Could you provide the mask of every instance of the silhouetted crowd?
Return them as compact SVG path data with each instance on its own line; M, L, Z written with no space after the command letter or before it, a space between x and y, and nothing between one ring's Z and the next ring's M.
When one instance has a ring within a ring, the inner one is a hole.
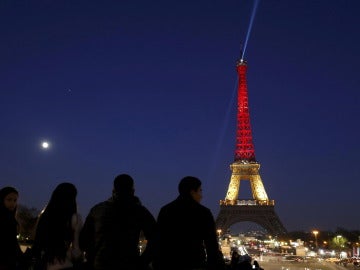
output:
M142 205L135 193L133 178L125 173L114 178L112 194L110 198L92 207L84 222L77 210L77 188L71 183L65 182L58 185L52 193L47 205L40 215L37 222L34 241L31 247L24 254L21 250L17 238L19 226L15 216L19 194L14 187L5 187L0 190L0 270L63 270L67 269L94 270L145 270L149 269L160 270L222 270L227 269L218 243L214 218L210 210L200 204L202 197L201 181L197 177L188 176L181 179L178 188L179 194L176 199L162 207L156 220L146 207ZM250 258L250 266L243 261L240 256L233 255L231 263L228 267L232 269L253 269ZM140 253L139 246L140 233L146 238L146 248Z

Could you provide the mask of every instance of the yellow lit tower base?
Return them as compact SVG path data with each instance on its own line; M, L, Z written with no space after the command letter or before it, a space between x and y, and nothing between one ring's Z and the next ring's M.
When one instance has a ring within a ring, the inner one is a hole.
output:
M237 70L239 78L238 87L238 102L237 125L237 131L235 157L235 161L230 166L232 173L228 189L225 200L220 200L220 211L216 221L218 230L226 233L230 226L238 222L247 221L256 223L266 229L269 234L276 235L281 235L287 232L282 224L274 209L275 204L274 200L269 200L259 173L260 165L255 158L255 154L250 123L246 77L247 66L245 61L241 60L237 64ZM243 179L250 181L251 190L253 199L239 199L240 183Z

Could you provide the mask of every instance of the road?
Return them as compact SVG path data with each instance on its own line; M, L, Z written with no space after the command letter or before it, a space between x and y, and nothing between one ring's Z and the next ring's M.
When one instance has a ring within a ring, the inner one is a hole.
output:
M264 262L259 262L261 267L265 270L345 270L356 269L352 266L346 267L340 266L334 263L328 262L281 262L283 261L275 262L270 262L262 261Z

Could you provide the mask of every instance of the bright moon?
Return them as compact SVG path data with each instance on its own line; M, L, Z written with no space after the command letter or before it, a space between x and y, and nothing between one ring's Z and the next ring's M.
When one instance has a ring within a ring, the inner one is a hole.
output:
M44 141L44 143L43 141L41 145L43 149L48 149L50 145L49 144L47 141Z

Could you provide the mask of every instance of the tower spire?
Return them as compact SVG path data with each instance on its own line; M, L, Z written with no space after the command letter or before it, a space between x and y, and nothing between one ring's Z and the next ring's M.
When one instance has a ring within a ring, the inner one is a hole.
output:
M238 88L237 121L236 142L235 157L235 161L256 162L254 144L253 145L252 133L251 129L249 108L248 95L246 76L247 66L246 62L242 59L237 62L236 68L238 75Z

